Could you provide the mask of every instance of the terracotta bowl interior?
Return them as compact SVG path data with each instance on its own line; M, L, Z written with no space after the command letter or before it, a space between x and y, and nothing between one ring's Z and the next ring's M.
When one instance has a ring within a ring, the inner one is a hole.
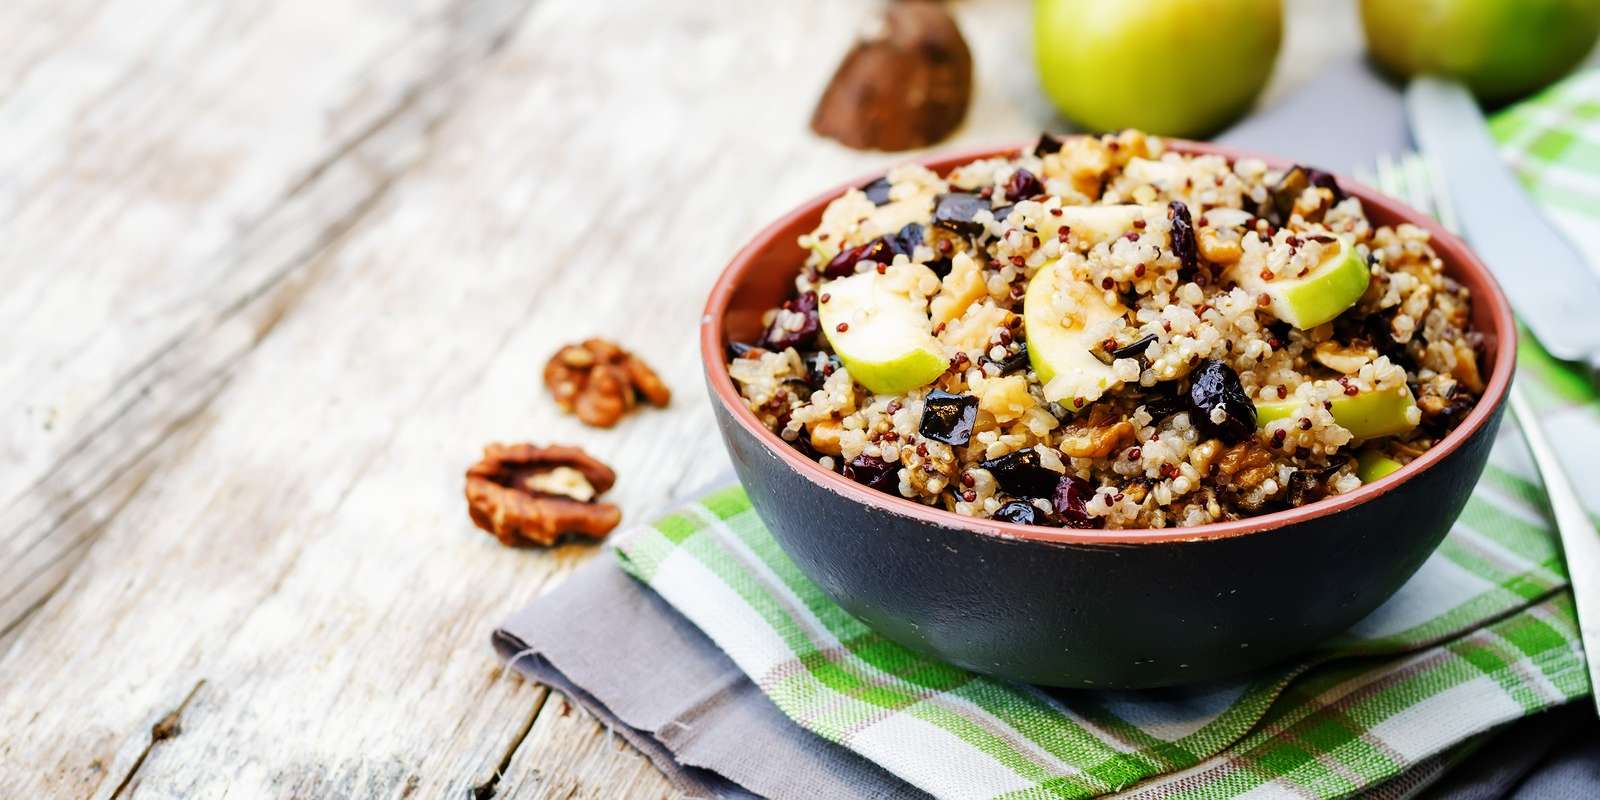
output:
M806 203L762 231L732 261L713 288L702 320L701 345L709 384L715 396L743 427L759 438L794 469L839 495L947 527L968 529L978 533L1044 541L1134 544L1231 536L1278 528L1313 516L1332 513L1394 489L1438 461L1485 424L1494 408L1503 402L1514 368L1515 330L1507 300L1489 272L1460 239L1442 229L1432 219L1368 187L1340 176L1340 187L1361 199L1375 226L1407 222L1428 229L1450 275L1465 285L1473 295L1473 324L1484 336L1483 351L1486 390L1478 405L1455 431L1418 459L1388 477L1349 493L1297 508L1242 520L1181 529L1099 531L1035 527L967 517L860 486L806 458L764 427L743 404L723 362L730 341L755 341L763 331L762 314L787 298L804 256L795 239L816 226L826 205L849 187L869 182L876 174L834 189ZM973 159L1016 154L1017 146L974 150L922 160L924 164L941 173ZM1287 161L1208 144L1168 140L1169 148L1180 152L1218 154L1231 159L1253 156L1281 169Z

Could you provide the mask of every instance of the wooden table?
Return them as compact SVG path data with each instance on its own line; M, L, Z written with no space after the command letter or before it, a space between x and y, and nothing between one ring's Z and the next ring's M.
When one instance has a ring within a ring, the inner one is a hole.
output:
M554 585L598 548L508 551L467 522L461 474L488 440L582 443L621 474L611 499L642 521L726 468L701 384L693 337L704 293L728 256L766 220L837 181L884 165L885 156L850 152L807 133L810 104L874 4L853 0L284 0L267 4L171 0L21 0L0 5L0 336L0 797L664 796L672 791L648 763L561 697L502 670L487 641L494 624ZM1054 123L1032 77L1026 2L971 0L956 5L977 58L977 97L959 142L1015 141ZM658 367L677 393L670 410L640 412L609 432L590 430L556 411L539 381L542 363L558 344L592 335L614 337ZM1357 46L1353 11L1307 0L1296 11L1274 92L1306 76L1327 53Z

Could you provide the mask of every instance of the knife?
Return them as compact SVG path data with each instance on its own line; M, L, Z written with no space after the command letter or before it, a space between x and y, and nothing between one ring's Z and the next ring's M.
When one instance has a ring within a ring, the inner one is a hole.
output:
M1497 152L1476 103L1464 86L1435 78L1417 78L1406 90L1406 105L1413 133L1425 158L1433 159L1434 177L1452 203L1458 229L1497 276L1521 319L1552 355L1588 364L1592 377L1600 376L1600 324L1591 323L1584 314L1600 314L1600 281L1581 256L1526 195ZM1578 616L1578 624L1592 686L1600 687L1600 536L1563 469L1520 385L1510 386L1509 402L1542 478L1561 542ZM1592 698L1600 708L1599 688Z
M1452 204L1462 233L1498 279L1518 315L1548 352L1560 359L1583 363L1594 380L1600 380L1600 277L1526 193L1499 153L1476 102L1466 87L1451 81L1427 76L1415 78L1406 89L1405 102L1412 133L1426 159L1431 161Z

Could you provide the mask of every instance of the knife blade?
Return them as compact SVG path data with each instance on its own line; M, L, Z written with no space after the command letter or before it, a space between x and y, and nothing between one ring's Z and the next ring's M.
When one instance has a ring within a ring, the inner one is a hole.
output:
M1455 209L1461 232L1497 278L1521 320L1551 354L1561 359L1586 363L1593 375L1600 367L1600 277L1528 195L1500 155L1477 102L1466 88L1452 81L1426 76L1413 79L1404 94L1408 120L1420 150L1433 164Z

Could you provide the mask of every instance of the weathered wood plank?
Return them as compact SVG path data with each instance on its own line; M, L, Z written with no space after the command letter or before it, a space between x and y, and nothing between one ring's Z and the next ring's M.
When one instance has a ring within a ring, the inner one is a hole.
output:
M27 133L0 143L0 273L19 288L0 297L0 326L25 332L31 346L0 364L0 498L0 589L0 689L0 796L455 796L475 786L504 796L657 796L667 789L643 760L545 692L501 671L486 644L491 625L557 582L596 548L507 552L465 523L459 475L484 440L576 441L615 465L623 478L612 498L640 520L726 468L699 380L694 329L705 290L729 254L764 222L819 189L888 161L814 140L804 128L812 99L872 6L848 0L797 3L541 0L519 21L520 2L427 2L403 12L360 0L195 10L170 1L0 7L0 29L25 31L0 59L0 119ZM607 334L644 354L679 392L671 409L644 412L611 431L590 431L553 411L538 383L539 365L560 342ZM956 144L1023 139L1050 119L1030 80L1026 3L974 0L958 4L978 61L978 101Z

